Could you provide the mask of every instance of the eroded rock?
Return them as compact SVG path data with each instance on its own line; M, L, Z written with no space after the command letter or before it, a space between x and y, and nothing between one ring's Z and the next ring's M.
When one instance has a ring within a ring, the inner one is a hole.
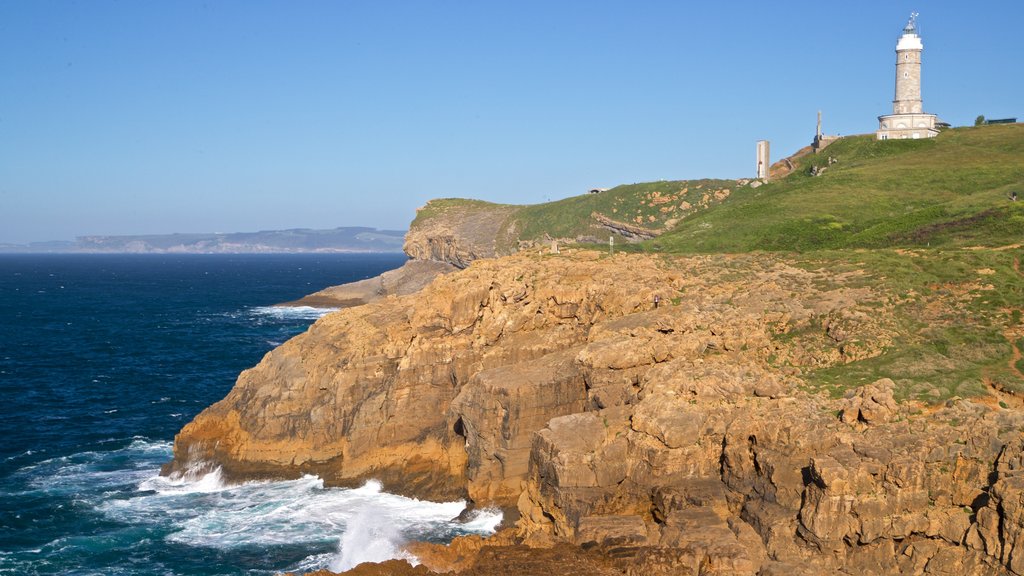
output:
M1021 414L961 400L925 411L895 402L892 380L878 380L837 401L808 391L799 378L803 367L828 367L882 350L895 330L882 314L866 314L859 303L885 300L864 285L821 284L813 273L769 258L695 257L667 261L645 256L604 257L590 252L570 257L523 255L497 261L476 260L467 269L437 278L419 294L395 297L328 315L241 375L232 392L180 431L167 473L220 465L229 479L317 473L332 485L353 485L377 477L389 491L435 499L467 498L477 505L502 505L516 521L514 546L474 549L473 556L528 558L528 545L543 546L551 558L588 548L579 565L614 574L1024 574L1024 447ZM478 563L464 573L486 574Z

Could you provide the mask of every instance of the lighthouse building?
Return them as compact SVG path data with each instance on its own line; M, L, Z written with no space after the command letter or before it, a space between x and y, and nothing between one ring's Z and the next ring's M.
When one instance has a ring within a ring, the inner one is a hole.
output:
M921 93L921 59L923 44L916 28L916 12L910 18L897 42L896 49L897 60L896 65L895 95L892 114L879 116L879 128L876 134L877 139L913 139L935 137L938 133L936 126L936 115L923 113Z

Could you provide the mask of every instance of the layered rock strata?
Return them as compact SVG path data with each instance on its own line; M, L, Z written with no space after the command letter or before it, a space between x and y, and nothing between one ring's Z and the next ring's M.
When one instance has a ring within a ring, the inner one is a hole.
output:
M421 290L438 276L452 272L458 269L453 265L446 262L422 260L409 260L400 267L371 278L341 285L328 287L295 301L280 304L280 306L307 306L327 308L344 308L358 306L378 301L391 296L401 296L413 294Z
M486 553L516 555L522 546L549 548L571 544L601 555L600 568L621 574L1024 574L1024 445L1021 413L957 399L937 408L896 401L893 382L883 379L858 388L842 399L809 392L800 377L801 371L879 355L899 330L885 311L895 297L858 278L806 270L765 256L673 258L578 253L568 256L522 256L477 261L461 272L439 277L422 292L332 313L243 373L228 396L196 417L178 436L168 474L219 464L230 479L317 473L332 485L355 485L373 476L390 491L433 499L469 498L475 505L498 505L513 513L517 545Z
M482 258L490 258L514 252L517 238L515 230L509 226L508 219L517 211L519 207L467 201L457 201L433 200L419 210L440 210L444 213L442 217L423 218L417 217L406 234L403 249L406 254L416 260L447 262L461 269L467 267L472 261Z

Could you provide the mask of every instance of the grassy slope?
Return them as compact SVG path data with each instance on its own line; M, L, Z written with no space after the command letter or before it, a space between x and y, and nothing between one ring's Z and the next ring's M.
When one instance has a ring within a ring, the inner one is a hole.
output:
M1014 361L1024 343L1024 278L1019 271L1024 239L1024 124L950 130L931 140L877 142L870 136L846 138L821 153L801 159L798 169L787 178L755 189L743 188L718 206L687 219L671 232L645 244L641 249L677 253L782 251L805 267L833 271L862 270L863 281L895 295L891 310L900 331L892 345L879 356L826 368L803 371L810 388L841 394L852 387L884 376L896 380L901 397L936 402L952 397L986 395L991 388L1024 394L1024 360ZM824 165L830 155L839 161L817 177L808 176L811 165ZM1011 191L1018 192L1019 202L1008 200Z
M800 159L798 169L787 178L755 189L743 187L720 206L688 218L671 232L654 241L658 249L673 252L744 252L754 250L799 251L859 247L962 245L967 244L998 245L1016 242L1024 232L1024 124L950 130L934 139L878 142L871 136L850 137L833 144L822 153ZM829 155L839 160L818 178L807 175L811 165L824 163ZM1006 198L1016 188L1023 201L1011 204Z
M1024 395L1024 381L1019 366L1013 369L1014 344L1024 335L1021 314L1024 309L1024 277L1016 269L1024 253L1020 248L998 249L933 248L913 250L877 249L822 251L793 256L800 266L837 273L858 269L864 273L852 286L858 283L876 288L889 295L889 302L874 312L894 318L898 331L892 343L881 355L849 363L804 371L804 379L812 389L825 390L839 396L851 388L884 377L892 378L898 385L897 393L902 397L938 403L954 396L966 397L987 394L990 387ZM836 346L819 333L814 336L818 343Z
M432 199L425 205L417 210L416 216L409 228L415 228L421 226L430 219L449 217L467 212L486 211L498 208L508 207L511 205L499 204L478 200L453 198Z
M504 229L514 231L510 236L520 240L542 240L546 238L603 239L613 233L598 224L592 214L597 213L614 220L651 230L660 230L669 224L719 204L737 187L735 181L706 179L691 181L664 181L619 186L598 194L586 194L544 204L517 206L489 203L484 201L452 198L432 200L419 210L410 228L422 227L433 219L439 218L457 221L471 213L500 209L509 211Z
M667 223L719 203L726 195L720 191L736 189L736 181L707 179L691 181L663 181L619 186L601 193L582 195L548 203L523 207L516 217L521 238L533 240L548 235L555 238L576 238L581 236L606 237L610 232L596 224L591 215L596 212L617 221L652 230L662 229Z
M587 194L542 204L515 207L508 219L519 239L603 237L609 233L591 217L596 212L611 219L656 231L668 226L671 230L640 249L682 253L704 252L803 251L828 249L975 245L992 246L1014 243L1024 234L1024 124L951 129L934 139L878 142L871 135L843 138L819 154L798 159L798 168L789 177L753 189L730 180L669 181L623 185L598 194ZM514 207L473 200L435 199L419 211L412 227L449 213ZM808 176L811 165L824 165L829 155L839 160L819 177ZM1012 204L1006 197L1015 189L1022 201Z

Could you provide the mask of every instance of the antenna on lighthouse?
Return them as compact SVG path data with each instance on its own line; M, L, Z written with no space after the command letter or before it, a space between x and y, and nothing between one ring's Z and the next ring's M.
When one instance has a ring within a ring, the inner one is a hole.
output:
M912 34L916 33L916 20L919 15L920 14L916 12L912 12L909 19L907 24L904 29L904 34Z

